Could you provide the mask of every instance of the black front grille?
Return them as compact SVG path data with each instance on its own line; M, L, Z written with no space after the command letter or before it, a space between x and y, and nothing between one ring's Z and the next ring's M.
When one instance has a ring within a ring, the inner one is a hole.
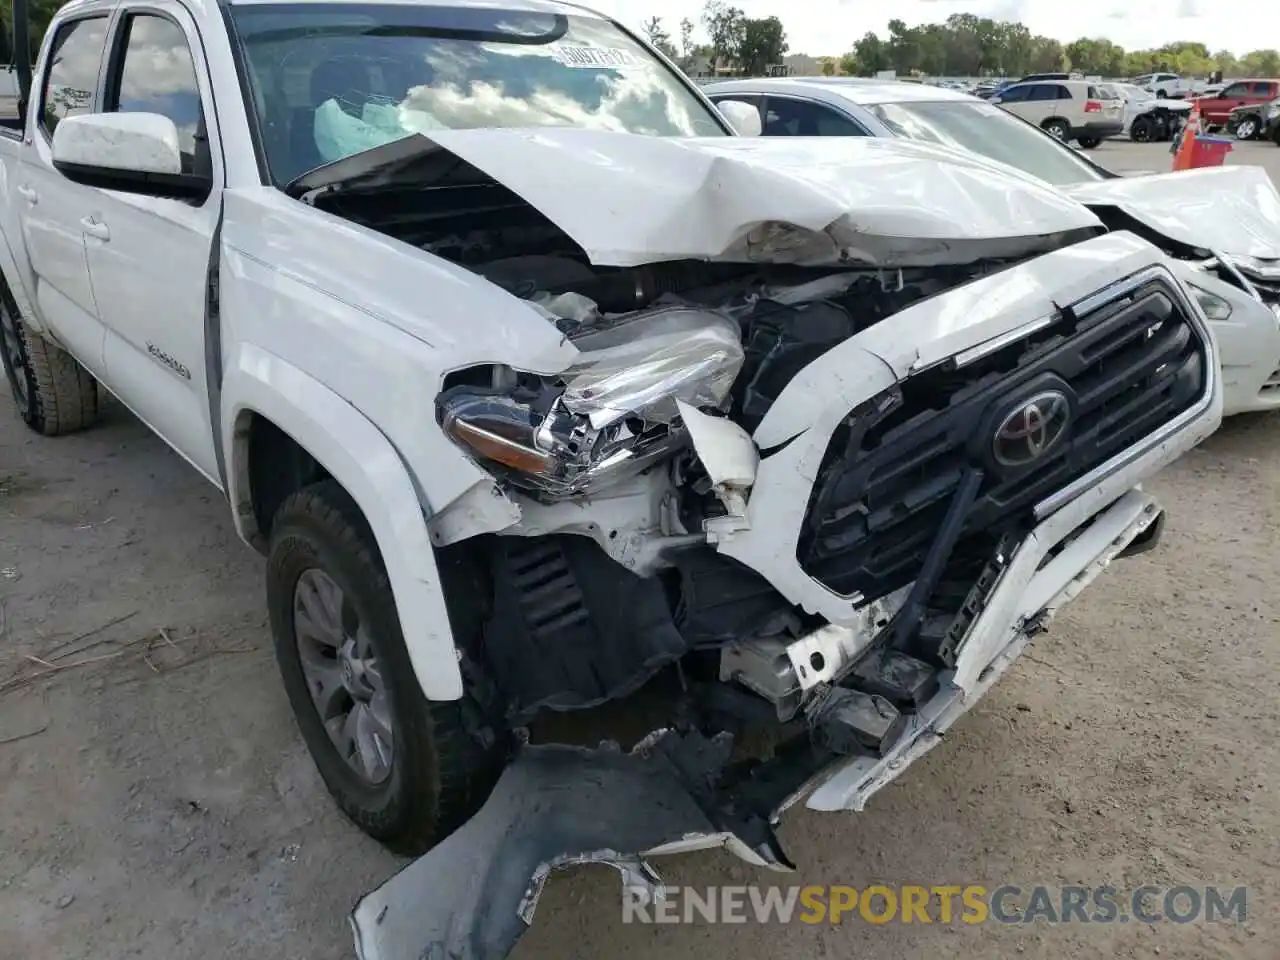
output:
M1031 522L1031 507L1145 437L1196 403L1205 389L1205 348L1184 307L1164 280L1154 279L1109 303L1079 316L1067 309L1053 324L961 368L946 362L910 377L887 395L853 412L833 435L814 486L797 549L797 559L807 573L841 595L881 596L915 579L965 472L984 471L977 496L964 518L959 548L979 546ZM1072 410L1067 434L1038 459L1021 469L995 464L989 456L1000 414L1048 388L1069 397Z

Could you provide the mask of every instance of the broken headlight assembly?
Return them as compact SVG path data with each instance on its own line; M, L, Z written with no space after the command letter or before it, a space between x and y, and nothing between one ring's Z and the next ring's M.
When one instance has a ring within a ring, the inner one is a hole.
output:
M700 408L722 408L744 360L739 323L721 312L680 306L660 308L594 324L569 336L581 354L564 372L548 376L517 372L508 367L493 368L489 384L482 386L457 386L446 390L439 399L440 421L445 433L475 456L499 467L509 481L551 501L593 492L634 475L668 457L687 442L686 432L678 417L677 400Z

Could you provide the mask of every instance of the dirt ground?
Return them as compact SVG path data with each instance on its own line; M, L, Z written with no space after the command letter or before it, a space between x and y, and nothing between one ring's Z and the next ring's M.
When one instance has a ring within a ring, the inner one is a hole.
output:
M985 926L623 925L616 875L600 867L555 876L515 957L743 958L786 957L1276 957L1280 934L1280 644L1280 416L1237 418L1150 485L1170 510L1169 530L1159 551L1119 563L1081 597L941 746L873 800L864 814L788 813L780 834L800 870L794 879L763 874L723 854L695 854L658 863L669 883L970 884L1249 885L1247 924ZM401 865L336 814L301 744L275 672L266 628L260 559L235 539L225 502L176 456L116 405L101 428L52 442L21 430L6 394L0 397L0 960L273 958L327 960L354 956L345 916L357 898ZM1130 169L1165 168L1168 148L1105 144L1097 159ZM24 683L45 668L27 657L85 664ZM1275 165L1280 151L1266 143L1240 151Z

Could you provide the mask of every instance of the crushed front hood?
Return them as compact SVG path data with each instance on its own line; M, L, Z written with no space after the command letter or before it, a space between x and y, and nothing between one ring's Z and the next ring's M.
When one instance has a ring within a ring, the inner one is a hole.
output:
M1018 257L1059 246L1064 232L1102 230L1099 221L1084 207L1034 178L971 155L899 138L663 138L572 128L442 130L378 148L399 159L407 177L409 154L441 148L471 164L533 206L572 238L597 266L631 266L667 260L764 261L819 265L853 261L888 266L924 266L994 257ZM297 185L302 189L333 178L322 167ZM341 162L349 167L365 162L360 155Z
M1204 169L1141 177L1120 178L1081 184L1062 188L1070 196L1089 206L1114 206L1172 240L1213 252L1264 259L1280 258L1280 195L1262 167L1245 166Z

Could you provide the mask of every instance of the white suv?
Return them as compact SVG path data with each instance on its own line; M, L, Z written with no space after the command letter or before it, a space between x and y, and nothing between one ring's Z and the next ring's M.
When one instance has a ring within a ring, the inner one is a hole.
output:
M1104 99L1096 85L1083 81L1065 80L1060 81L1026 82L1011 86L990 101L1022 118L1037 124L1047 132L1064 141L1077 140L1082 148L1094 149L1103 139L1121 134L1123 127L1123 108L1119 101Z

